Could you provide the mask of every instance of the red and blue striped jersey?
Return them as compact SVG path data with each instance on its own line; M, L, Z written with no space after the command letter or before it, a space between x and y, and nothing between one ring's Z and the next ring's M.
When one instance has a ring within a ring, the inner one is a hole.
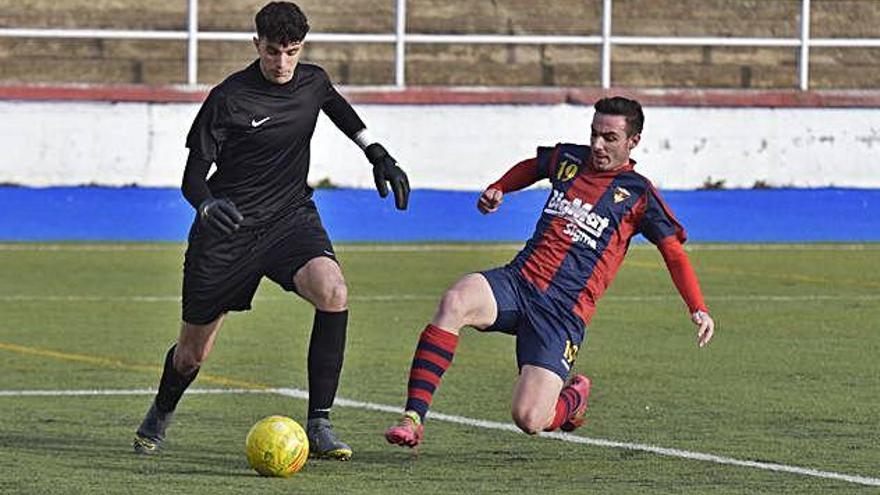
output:
M633 170L635 162L611 171L594 171L589 167L590 149L587 145L559 144L554 147L538 147L537 168L539 178L549 178L552 188L533 235L510 264L531 284L569 309L587 325L595 310L595 304L613 280L635 235L642 234L655 245L673 234L682 244L686 239L686 233L650 181Z

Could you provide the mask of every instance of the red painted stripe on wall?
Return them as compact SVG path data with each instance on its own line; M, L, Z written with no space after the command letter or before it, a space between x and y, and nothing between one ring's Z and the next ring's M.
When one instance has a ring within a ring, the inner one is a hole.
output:
M553 105L566 103L576 105L591 105L600 98L611 95L621 95L639 99L645 106L704 107L759 107L782 108L813 107L880 108L880 90L828 91L764 90L633 89L629 88L616 88L605 90L597 88L499 88L433 87L413 87L408 89L343 87L342 92L351 102L359 104L456 104L520 104ZM208 87L124 85L39 85L0 85L0 100L51 101L92 101L182 103L201 102L207 95Z

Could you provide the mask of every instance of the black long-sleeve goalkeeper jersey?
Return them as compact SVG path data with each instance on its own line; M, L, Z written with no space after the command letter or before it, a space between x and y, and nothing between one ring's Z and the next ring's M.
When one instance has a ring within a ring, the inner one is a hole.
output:
M208 193L214 197L224 197L233 201L245 218L243 225L262 224L308 200L312 192L306 181L309 169L311 139L321 109L349 138L366 126L345 99L334 89L325 71L316 65L301 63L297 65L292 80L284 84L271 83L261 75L258 59L246 68L232 75L212 89L193 122L186 141L190 154L183 182L184 195L195 207L205 198L204 185L200 188L198 182L203 181L211 162L215 163L218 169L207 182Z

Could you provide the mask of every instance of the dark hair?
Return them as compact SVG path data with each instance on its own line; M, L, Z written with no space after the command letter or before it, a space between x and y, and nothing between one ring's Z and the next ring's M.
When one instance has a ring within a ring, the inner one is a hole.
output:
M258 37L283 45L301 42L309 31L309 26L305 15L297 5L291 2L274 1L267 4L256 14L255 21Z
M619 115L625 117L627 128L627 136L632 136L641 133L644 122L644 116L641 105L638 101L618 96L614 97L600 99L594 104L594 108L597 113L612 115Z

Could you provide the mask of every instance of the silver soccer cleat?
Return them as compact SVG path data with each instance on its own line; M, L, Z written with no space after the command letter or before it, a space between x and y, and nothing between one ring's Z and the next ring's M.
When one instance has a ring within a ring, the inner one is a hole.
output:
M146 455L154 455L159 453L163 442L165 438L165 432L167 427L171 420L173 413L161 414L156 408L154 401L137 431L133 442L133 446L135 453Z
M332 428L331 422L325 418L317 418L308 420L307 425L307 435L309 442L309 456L321 459L333 459L343 461L351 460L352 454L352 450L350 446L338 439Z

